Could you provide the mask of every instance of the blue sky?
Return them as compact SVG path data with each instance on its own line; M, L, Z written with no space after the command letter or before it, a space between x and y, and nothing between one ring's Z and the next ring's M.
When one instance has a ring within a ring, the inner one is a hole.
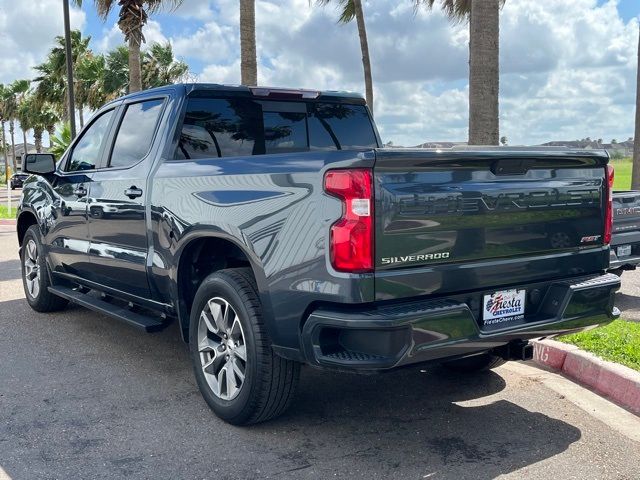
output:
M640 3L636 0L620 0L618 7L618 9L623 19L627 21L631 19L640 15ZM604 1L599 2L604 4Z
M634 0L508 0L501 14L501 132L513 144L536 144L551 140L585 138L625 139L633 135L640 1ZM468 106L468 26L451 24L439 11L413 13L410 1L370 0L365 2L374 80L376 120L384 140L407 146L430 141L459 141L467 138ZM266 85L363 91L359 45L355 25L336 25L336 9L310 7L308 0L256 0L256 11L259 63L259 83ZM177 11L154 14L144 32L148 41L171 42L176 56L189 64L192 79L206 82L237 83L239 78L238 0L186 0ZM0 84L34 76L32 67L44 59L54 36L63 33L60 0L36 0L30 1L0 0ZM92 37L92 49L103 53L125 41L116 25L117 10L105 21L97 18L92 0L84 0L82 9L72 8L72 25Z

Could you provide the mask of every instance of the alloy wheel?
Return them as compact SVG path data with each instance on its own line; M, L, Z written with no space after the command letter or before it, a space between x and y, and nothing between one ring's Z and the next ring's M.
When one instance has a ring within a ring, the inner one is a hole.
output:
M239 316L233 307L224 298L216 297L208 301L200 314L197 335L199 355L204 376L210 388L217 397L224 400L232 400L239 394L245 379L247 363L247 352L244 334Z
M38 260L38 251L36 243L33 239L29 239L25 247L24 262L24 275L27 288L27 293L34 299L38 297L40 290L40 270Z

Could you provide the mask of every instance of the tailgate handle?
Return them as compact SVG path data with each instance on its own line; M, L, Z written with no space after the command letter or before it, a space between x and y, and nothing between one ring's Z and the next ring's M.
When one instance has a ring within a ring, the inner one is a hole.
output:
M499 160L493 163L491 167L491 170L494 175L524 175L531 168L534 163L534 160L528 160L506 159L504 160Z

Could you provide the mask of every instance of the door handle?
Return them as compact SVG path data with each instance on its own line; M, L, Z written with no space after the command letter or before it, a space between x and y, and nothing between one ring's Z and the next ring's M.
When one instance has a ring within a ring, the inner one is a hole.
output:
M131 199L137 198L142 196L143 192L143 191L135 186L133 186L124 191L125 196L129 197Z
M87 191L82 185L73 190L73 194L80 198L84 197L87 195Z

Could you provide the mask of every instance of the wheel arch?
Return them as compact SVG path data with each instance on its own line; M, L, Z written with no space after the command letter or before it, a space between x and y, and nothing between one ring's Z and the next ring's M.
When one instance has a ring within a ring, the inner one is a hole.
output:
M17 223L16 228L19 246L21 247L23 242L24 237L28 228L34 225L38 224L37 218L34 213L29 210L23 210L19 215L17 219Z
M183 338L188 343L191 306L197 289L203 280L210 274L225 268L250 267L257 284L267 330L271 333L273 314L267 282L261 260L249 246L230 235L217 232L194 232L183 239L175 255L175 285L177 296L176 308Z

